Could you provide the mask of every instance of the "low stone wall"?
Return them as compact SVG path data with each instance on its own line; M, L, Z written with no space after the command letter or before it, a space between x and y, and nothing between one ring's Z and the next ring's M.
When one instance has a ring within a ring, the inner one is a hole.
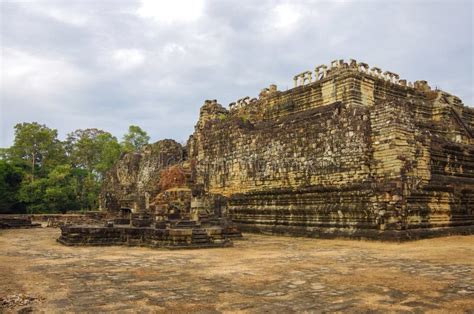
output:
M30 217L22 215L0 215L0 229L26 228L40 227L40 224L34 223L32 223L32 221Z
M232 242L222 236L222 230L213 229L212 235L202 228L192 228L182 229L168 228L164 229L151 227L135 227L128 225L98 226L86 225L63 225L61 228L61 235L57 241L65 245L72 246L105 246L114 245L141 246L157 248L179 249L226 247L232 246Z
M60 227L66 224L103 224L107 217L107 213L103 212L88 212L83 214L37 214L29 215L34 222L40 223L44 226L49 227Z

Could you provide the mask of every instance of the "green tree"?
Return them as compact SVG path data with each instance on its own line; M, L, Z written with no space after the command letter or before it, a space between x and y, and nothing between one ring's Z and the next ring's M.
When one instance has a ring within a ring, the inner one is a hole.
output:
M100 157L101 149L99 142L97 139L98 136L105 133L104 131L93 128L91 129L79 129L67 135L66 144L66 150L73 165L88 170L89 172L93 172L94 168Z
M78 168L73 169L74 184L78 201L80 205L79 207L82 209L92 210L97 209L98 203L98 196L100 191L101 181L97 180L96 176L84 169Z
M35 176L37 170L42 170L43 174L46 170L42 168L43 166L56 163L55 160L61 150L61 144L57 137L57 130L51 129L44 125L34 122L30 123L20 123L15 126L15 137L13 146L8 151L9 158L14 162L18 162L20 160L30 165L31 180L34 180Z
M22 205L19 199L19 192L23 176L23 172L19 168L15 167L4 160L0 160L0 213L18 213L22 211Z
M121 146L115 137L107 132L97 129L76 130L68 135L66 141L62 142L57 139L57 131L44 125L34 122L17 124L15 128L15 138L13 147L0 150L0 209L16 210L22 206L32 213L53 212L63 212L67 210L87 209L91 210L97 208L98 198L102 179L107 171L114 165L121 155Z
M100 177L103 178L105 174L118 160L120 156L121 152L121 147L116 138L109 133L105 133L100 135L97 139L101 147L100 156L98 161L95 166L95 171L100 174Z
M148 142L150 138L145 131L140 128L139 126L131 125L130 125L127 133L123 136L122 147L123 151L126 152L130 152L139 151L144 145L148 144Z
M48 210L52 212L64 212L67 210L76 210L80 209L80 204L77 197L77 190L71 166L69 165L62 165L57 167L49 173L45 193L45 201L47 202Z
M87 129L83 130L77 130L68 134L65 146L68 155L73 166L73 171L74 183L79 204L81 209L96 209L102 179L107 171L114 165L119 158L121 153L121 147L116 138L109 133L98 129Z
M19 197L26 205L29 213L41 213L48 212L52 213L59 212L65 212L68 210L75 210L80 209L81 205L78 198L76 181L73 174L73 168L69 165L59 165L50 172L46 178L41 178L23 185L20 190Z
M0 160L8 160L10 158L9 153L9 149L7 148L0 148Z
M48 207L44 197L47 184L47 178L40 178L33 181L24 181L19 192L19 198L26 206L29 213L41 213L48 212Z
M116 138L109 133L98 129L90 129L80 130L80 129L68 134L66 141L66 150L74 166L85 169L96 175L101 176L117 161L120 155L120 146Z

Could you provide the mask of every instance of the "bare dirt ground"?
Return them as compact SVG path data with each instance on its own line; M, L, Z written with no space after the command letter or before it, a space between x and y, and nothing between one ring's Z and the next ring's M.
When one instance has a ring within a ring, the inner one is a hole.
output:
M40 229L0 231L0 312L16 311L55 312L210 312L319 312L323 311L378 312L474 312L474 236L439 238L399 244L345 240L325 240L254 235L245 234L247 240L235 242L234 248L173 251L123 247L66 247L54 241L59 235L59 229Z

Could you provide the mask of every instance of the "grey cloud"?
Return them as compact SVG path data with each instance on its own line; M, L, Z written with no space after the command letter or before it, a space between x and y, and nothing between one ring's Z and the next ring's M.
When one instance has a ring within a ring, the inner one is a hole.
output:
M97 127L107 130L120 138L130 124L138 124L148 131L153 140L167 137L185 140L192 131L204 99L217 99L225 105L243 96L256 96L260 89L274 82L283 90L291 86L291 79L294 74L337 58L355 58L397 73L410 80L425 79L434 85L460 96L466 104L474 105L473 78L473 31L472 2L468 1L321 1L206 1L202 16L195 20L166 23L137 15L139 1L43 1L29 7L27 2L1 2L2 63L14 62L6 56L12 51L25 56L26 64L6 64L6 68L30 73L51 83L43 88L49 93L33 93L30 84L42 84L20 76L16 82L2 69L0 146L10 146L13 136L13 125L18 122L37 121L58 129L62 136L76 128ZM52 75L57 70L63 81Z

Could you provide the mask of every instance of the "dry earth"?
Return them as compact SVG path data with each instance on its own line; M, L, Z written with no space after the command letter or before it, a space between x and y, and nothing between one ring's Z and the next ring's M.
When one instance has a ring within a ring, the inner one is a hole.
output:
M123 247L65 247L54 241L59 235L58 229L0 230L0 311L71 312L136 312L229 312L319 312L323 311L392 312L474 312L474 236L440 238L400 244L344 240L328 240L252 235L246 234L247 240L236 242L234 248L173 251Z

